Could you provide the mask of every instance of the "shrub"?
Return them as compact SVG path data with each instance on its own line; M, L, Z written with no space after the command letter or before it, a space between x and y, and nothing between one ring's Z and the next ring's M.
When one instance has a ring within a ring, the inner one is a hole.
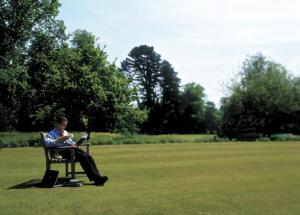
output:
M270 136L270 139L274 141L292 141L299 140L299 137L296 136L292 134L288 133L277 133L279 134L274 134Z
M257 140L260 141L264 141L265 142L270 141L272 140L268 137L261 137Z

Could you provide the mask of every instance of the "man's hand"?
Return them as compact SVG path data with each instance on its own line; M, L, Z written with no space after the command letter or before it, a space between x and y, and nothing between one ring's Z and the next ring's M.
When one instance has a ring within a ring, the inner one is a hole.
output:
M61 136L63 137L59 137L59 138L55 140L55 143L63 142L67 140L69 137L67 136Z

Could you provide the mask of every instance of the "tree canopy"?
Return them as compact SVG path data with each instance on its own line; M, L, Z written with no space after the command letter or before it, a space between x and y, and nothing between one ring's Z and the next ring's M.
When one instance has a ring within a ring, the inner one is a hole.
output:
M299 130L299 117L295 117L300 110L299 87L298 79L294 78L288 74L287 70L281 65L275 62L268 60L260 54L247 58L244 64L242 70L239 75L239 80L230 86L231 96L222 99L222 127L225 134L230 132L230 130L240 130L252 128L257 134L268 135L276 133L294 132Z
M37 1L0 1L1 36L0 41L1 52L0 57L0 109L1 115L0 124L0 130L42 130L51 128L51 122L56 115L66 115L71 122L69 127L76 130L85 129L106 131L121 130L138 131L140 125L147 117L146 112L140 110L132 105L133 98L128 79L114 64L108 61L106 53L98 46L96 36L84 30L77 30L72 35L66 36L63 22L57 19L58 11L60 4L56 0L49 1L45 0Z
M144 45L133 47L126 58L121 63L121 68L110 62L104 49L100 47L97 37L92 33L85 30L77 30L71 34L66 34L66 29L63 21L58 18L60 4L58 0L0 0L0 131L7 131L16 130L23 131L46 130L52 127L51 121L58 115L66 115L70 121L70 130L115 131L154 133L213 133L217 132L225 136L236 137L248 132L256 136L269 136L275 133L300 133L300 78L291 76L285 67L259 54L246 58L242 68L234 81L228 88L229 93L227 97L222 98L220 110L206 98L205 90L199 83L187 83L182 86L178 73L169 61L165 60L152 46ZM205 70L198 74L205 74Z

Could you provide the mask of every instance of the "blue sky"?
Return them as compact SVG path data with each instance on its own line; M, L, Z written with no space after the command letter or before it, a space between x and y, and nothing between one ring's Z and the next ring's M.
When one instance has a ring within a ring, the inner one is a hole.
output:
M61 0L60 18L64 20L68 32L72 32L77 29L85 29L98 37L100 46L106 45L106 51L111 61L117 60L117 64L124 59L133 47L145 44L154 46L156 52L171 63L177 72L182 84L193 82L201 84L205 89L207 99L214 102L218 105L221 97L225 95L224 87L239 71L245 58L259 52L271 59L286 66L292 75L300 76L300 1L296 0L187 0L90 0Z

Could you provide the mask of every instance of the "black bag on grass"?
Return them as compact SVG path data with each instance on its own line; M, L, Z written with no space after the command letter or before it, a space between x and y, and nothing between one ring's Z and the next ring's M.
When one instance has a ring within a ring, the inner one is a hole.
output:
M59 171L55 170L46 170L46 171L42 180L41 185L43 187L47 188L51 188L55 187L62 186L61 184L57 184L59 173Z

